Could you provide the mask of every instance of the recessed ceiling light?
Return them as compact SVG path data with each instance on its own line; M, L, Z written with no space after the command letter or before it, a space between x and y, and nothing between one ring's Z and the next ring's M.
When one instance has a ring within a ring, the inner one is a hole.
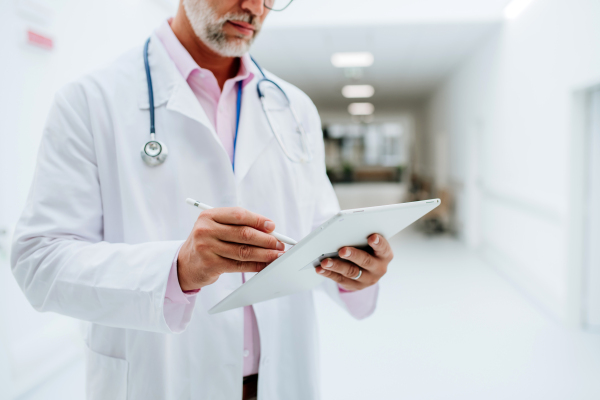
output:
M371 66L375 60L371 52L341 52L339 53L334 53L331 57L331 62L335 67L342 68L365 67Z
M504 10L504 14L507 19L514 19L518 17L530 4L534 0L513 0L506 6Z
M342 95L346 98L371 98L374 94L374 90L373 86L369 85L347 85L342 88Z
M374 110L374 107L372 103L351 103L348 107L348 112L352 115L369 115L373 114Z

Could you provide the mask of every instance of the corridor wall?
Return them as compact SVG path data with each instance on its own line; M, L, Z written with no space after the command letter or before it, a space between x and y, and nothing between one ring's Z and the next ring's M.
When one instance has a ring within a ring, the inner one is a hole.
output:
M448 182L455 189L459 232L465 241L551 315L567 324L580 325L582 280L580 196L576 193L582 191L580 160L582 141L577 138L578 94L600 82L600 2L593 0L536 0L516 19L506 21L501 31L490 38L443 82L426 104L427 136L445 136L447 159L446 167L436 170L436 181Z

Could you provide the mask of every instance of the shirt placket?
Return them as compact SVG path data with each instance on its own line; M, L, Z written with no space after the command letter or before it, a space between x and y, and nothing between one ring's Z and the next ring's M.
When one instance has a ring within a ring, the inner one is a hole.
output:
M225 82L222 92L217 105L216 124L216 130L230 158L230 162L233 162L234 150L235 142L234 144L237 114L237 106L236 108L237 96L237 84L242 78L232 78Z

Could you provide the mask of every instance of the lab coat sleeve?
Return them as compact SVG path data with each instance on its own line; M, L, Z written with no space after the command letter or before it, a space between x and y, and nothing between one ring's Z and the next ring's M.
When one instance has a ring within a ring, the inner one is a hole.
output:
M321 122L317 110L313 107L312 115L309 119L310 132L320 132L319 138L314 137L315 149L315 162L318 164L317 181L321 183L318 185L317 200L313 221L312 230L316 229L340 210L338 200L332 185L326 173L324 146L323 138L321 128ZM337 283L327 278L322 287L331 298L351 315L359 320L367 317L373 313L376 307L379 289L378 284L360 291L350 292L341 292Z
M177 262L179 249L174 258L170 271L165 295L164 316L168 326L175 333L179 333L184 331L192 318L193 307L196 297L200 290L195 290L184 293L180 286L178 276L178 266ZM191 304L192 306L185 306Z
M28 200L15 232L11 257L11 265L14 276L27 298L36 310L55 312L83 320L114 327L167 333L171 332L164 316L165 293L169 272L181 241L163 241L135 244L104 242L102 197L93 136L91 131L85 92L79 84L72 84L57 94L46 124L38 156L37 167ZM171 304L171 308L180 307L179 313L171 309L169 314L187 315L186 308L194 304L180 305Z

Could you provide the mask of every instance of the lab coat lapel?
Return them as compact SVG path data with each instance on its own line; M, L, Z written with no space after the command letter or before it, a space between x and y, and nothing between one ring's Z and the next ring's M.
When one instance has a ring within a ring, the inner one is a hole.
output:
M176 67L166 51L160 39L154 34L152 34L149 49L149 63L151 72L154 95L155 108L166 104L167 110L176 112L196 121L205 127L222 150L224 155L228 156L222 144L217 135L215 130L206 113L195 96L188 84ZM139 105L141 109L149 109L147 82L143 62L140 69L140 76Z
M162 106L167 102L173 90L176 83L175 79L176 77L172 70L177 70L160 41L156 35L152 33L148 51L148 58L152 81L155 108ZM138 96L138 104L140 109L149 110L149 97L146 72L143 59L137 64ZM140 56L142 56L141 49L140 50Z
M181 114L200 123L208 129L212 135L214 140L221 144L216 132L205 111L200 104L198 100L187 83L177 70L177 74L173 91L167 103L167 109Z
M241 111L237 141L235 159L235 177L237 183L241 182L248 172L253 164L274 137L270 128L257 93L257 83L262 77L261 73L255 67L253 71L255 78L244 86L243 90Z

